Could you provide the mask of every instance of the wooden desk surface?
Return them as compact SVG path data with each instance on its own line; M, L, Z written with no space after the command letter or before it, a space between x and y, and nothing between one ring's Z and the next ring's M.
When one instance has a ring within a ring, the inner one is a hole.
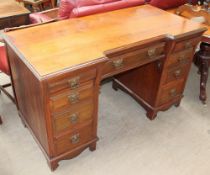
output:
M209 37L210 39L210 26L206 25L207 24L202 24L203 26L207 28L207 30L204 34L205 37ZM193 16L187 12L183 12L185 13L182 13L182 16L187 18L188 19L194 18L193 17ZM176 14L176 12L177 8L173 8L175 9L172 9L166 10L171 13Z
M0 4L0 18L8 17L17 15L30 13L31 12L16 2L12 1L1 1Z
M85 63L104 56L103 52L108 50L140 41L161 35L170 34L168 35L176 36L195 30L199 29L203 26L199 24L169 13L148 5L140 6L139 7L129 8L111 12L88 16L80 18L67 20L25 29L10 32L6 34L10 40L40 76L44 76L76 65Z

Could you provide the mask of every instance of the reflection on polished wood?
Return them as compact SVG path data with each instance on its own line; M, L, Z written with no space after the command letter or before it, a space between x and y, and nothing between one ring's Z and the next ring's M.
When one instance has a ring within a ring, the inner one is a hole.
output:
M147 117L152 120L156 117L158 111L163 111L174 105L178 107L183 96L183 92L190 68L194 51L205 29L202 25L198 24L148 5L144 6L130 8L74 19L66 20L49 24L9 32L4 34L4 38L7 44L8 52L18 109L20 117L27 126L42 149L52 170L56 169L59 161L75 157L88 147L92 151L96 150L97 134L98 112L98 102L100 83L104 78L114 76L113 88L117 91L118 87L133 96L147 111Z

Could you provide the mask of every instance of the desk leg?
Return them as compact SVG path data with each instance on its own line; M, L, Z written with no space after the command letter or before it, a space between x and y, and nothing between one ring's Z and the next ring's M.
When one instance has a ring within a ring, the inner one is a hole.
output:
M2 121L1 115L0 118L0 126L3 122Z
M202 102L203 103L205 104L207 99L206 88L206 86L208 78L208 71L210 64L209 65L210 59L210 45L206 43L201 43L200 48L200 50L196 53L194 61L196 65L199 69L200 75L201 75L200 82L200 95L199 97Z

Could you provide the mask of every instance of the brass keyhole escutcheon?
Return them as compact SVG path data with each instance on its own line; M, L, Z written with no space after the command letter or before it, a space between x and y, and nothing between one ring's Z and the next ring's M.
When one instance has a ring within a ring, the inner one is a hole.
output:
M123 67L123 62L124 62L122 58L120 59L114 60L113 62L113 66L117 69Z
M173 97L177 96L177 91L174 87L174 89L171 89L170 92L171 97Z
M148 50L148 56L151 58L155 56L156 56L156 48L152 48Z
M175 71L174 74L175 77L178 78L181 76L181 69L179 69Z
M70 121L72 124L76 124L78 121L78 114L75 113L70 116Z

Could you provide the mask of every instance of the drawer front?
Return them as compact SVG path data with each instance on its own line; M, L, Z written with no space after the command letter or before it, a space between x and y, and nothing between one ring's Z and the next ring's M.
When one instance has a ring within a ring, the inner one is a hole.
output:
M187 75L190 64L186 64L184 65L179 66L172 68L168 69L167 75L166 77L165 84L169 83L173 81L178 81L176 80L184 79L186 76Z
M78 104L84 100L93 97L93 82L89 82L86 86L83 86L76 90L68 90L62 91L62 93L55 95L51 97L50 96L50 101L51 111L54 112L62 110Z
M111 58L109 58L109 60L105 65L102 72L103 75L113 75L116 73L127 70L133 67L138 67L139 65L148 63L153 61L159 58L164 56L164 53L165 43L161 43L152 47L137 50L130 52L132 51L122 54L120 54Z
M65 89L69 89L74 90L86 85L88 81L93 80L96 76L96 69L91 69L93 70L89 70L83 73L78 74L74 75L70 75L62 76L61 77L48 80L48 84L49 90L51 94L57 92L58 92Z
M192 62L193 49L188 49L186 50L169 55L171 56L168 58L167 65L168 67L175 66L179 65L188 64Z
M192 49L200 42L201 38L199 37L190 39L182 41L181 41L177 43L176 44L173 50L173 52L177 52L183 50L192 48L190 49Z
M81 124L83 124L88 121L92 120L94 106L93 108L93 101L88 101L86 102L81 104L76 108L70 111L60 115L54 116L54 130L57 134L63 131L77 127Z
M92 139L94 139L93 136L92 132L93 132L92 124L90 124L80 129L76 130L75 130L71 133L64 136L60 138L55 141L55 147L56 155L58 155L68 151L84 144Z
M9 18L1 18L0 21L0 30L3 30L1 29L12 27L11 24L11 22Z
M29 23L29 19L28 14L24 15L11 17L11 22L13 27L17 27L23 25L27 25Z
M174 82L166 85L161 88L161 92L158 100L158 105L161 105L170 101L174 99L175 98L180 97L182 95L183 87L184 80L180 80L175 82Z

